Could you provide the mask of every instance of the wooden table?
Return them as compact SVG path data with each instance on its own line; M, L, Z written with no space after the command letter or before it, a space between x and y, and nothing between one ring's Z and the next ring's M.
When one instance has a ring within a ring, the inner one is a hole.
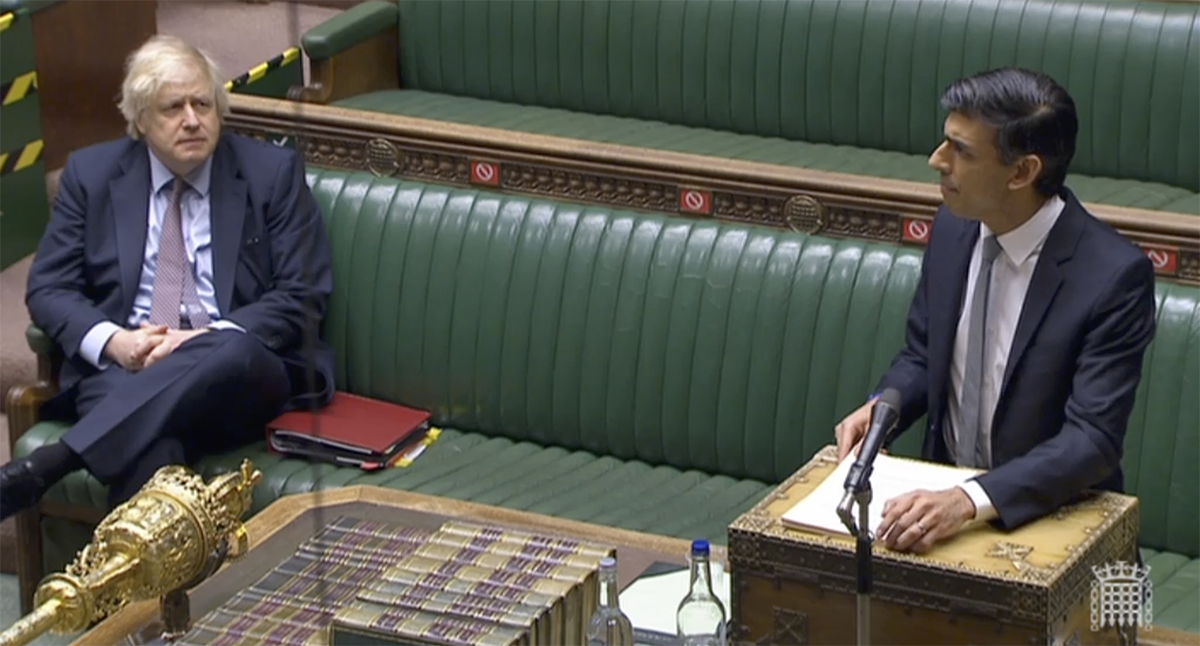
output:
M283 497L247 522L251 548L245 558L225 566L215 575L189 592L193 622L228 600L237 592L249 586L293 553L300 543L314 534L328 521L342 515L435 529L447 520L456 519L529 530L617 546L618 574L622 589L655 561L685 565L691 544L687 541L444 498L369 486L354 486L327 491ZM80 646L149 644L158 641L158 601L152 600L128 606L79 637L73 644ZM713 547L713 560L725 562L725 548Z
M384 521L408 523L434 528L446 519L461 519L539 531L572 538L584 538L618 546L619 577L622 589L654 561L685 564L690 545L688 541L566 520L496 507L376 487L356 486L315 493L289 496L278 500L248 522L251 550L243 560L226 566L213 577L191 591L192 616L195 621L255 581L293 552L300 543L318 530L322 518L332 519L338 515L362 515ZM72 646L149 643L156 633L158 612L157 600L129 606L79 637ZM1159 628L1139 634L1140 644L1186 645L1200 646L1200 635ZM713 547L713 559L727 563L726 549Z

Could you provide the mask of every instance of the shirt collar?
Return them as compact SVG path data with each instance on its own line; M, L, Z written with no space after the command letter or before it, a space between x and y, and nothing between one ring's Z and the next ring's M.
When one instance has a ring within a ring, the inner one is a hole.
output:
M210 187L212 160L212 156L208 156L204 163L183 178L189 186L203 197L207 197ZM153 194L157 193L170 183L174 176L173 172L167 168L151 150L147 148L150 160L151 172L151 186Z
M1042 245L1065 207L1065 203L1058 195L1049 198L1032 217L1020 226L1004 234L997 236L997 242L1014 265L1021 265ZM981 223L981 236L992 235L991 231L986 225Z

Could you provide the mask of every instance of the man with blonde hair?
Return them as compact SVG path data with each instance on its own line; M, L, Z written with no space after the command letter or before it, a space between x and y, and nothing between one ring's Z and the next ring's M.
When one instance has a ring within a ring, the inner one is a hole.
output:
M302 161L293 151L220 131L229 104L217 67L207 54L174 37L154 36L129 57L119 107L128 122L128 137L75 151L67 160L50 221L31 267L26 300L34 323L52 337L64 352L59 394L45 406L42 416L75 422L60 440L0 467L0 519L36 503L45 490L74 469L85 468L110 487L111 506L132 496L161 466L187 463L207 451L261 437L263 426L283 410L308 403L325 404L332 395L332 352L316 339L332 286L330 257L318 207L306 183Z

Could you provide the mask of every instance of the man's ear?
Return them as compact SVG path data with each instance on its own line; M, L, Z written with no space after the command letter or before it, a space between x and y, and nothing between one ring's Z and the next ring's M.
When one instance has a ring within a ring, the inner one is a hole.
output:
M1008 183L1008 188L1013 191L1021 189L1033 184L1040 175L1043 170L1043 163L1039 156L1035 155L1024 155L1017 160L1012 166L1012 174Z

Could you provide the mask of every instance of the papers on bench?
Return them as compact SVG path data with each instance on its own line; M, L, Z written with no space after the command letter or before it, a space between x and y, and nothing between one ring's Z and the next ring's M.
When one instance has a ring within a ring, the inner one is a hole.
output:
M920 489L936 491L956 486L979 474L978 470L892 456L880 453L876 458L870 479L872 496L868 511L871 533L875 532L881 521L883 508L887 500ZM806 530L845 535L851 535L838 516L836 509L844 495L846 476L856 457L851 452L832 473L809 494L783 515L782 520L785 525ZM860 512L856 505L854 511L856 521Z

